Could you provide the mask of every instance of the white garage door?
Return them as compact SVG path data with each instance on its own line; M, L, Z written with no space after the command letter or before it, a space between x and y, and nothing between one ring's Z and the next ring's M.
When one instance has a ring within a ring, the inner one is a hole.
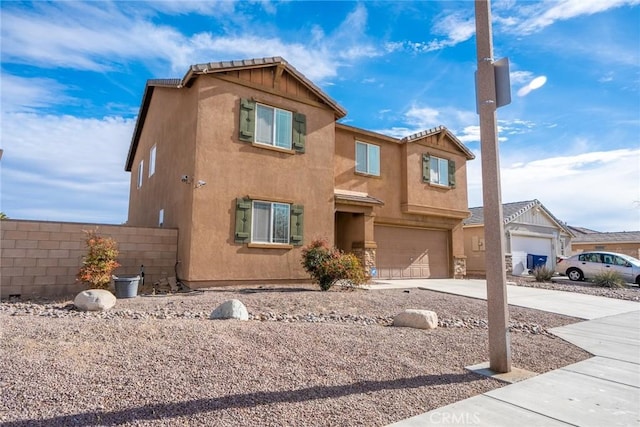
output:
M377 245L376 259L378 278L394 279L407 278L445 278L450 277L449 234L448 230L431 230L385 226L375 226L374 232Z
M521 274L527 270L527 254L538 255L542 255L547 256L546 268L553 268L555 264L552 255L552 238L548 238L527 236L523 236L511 235L511 249L513 264L513 273L517 275Z

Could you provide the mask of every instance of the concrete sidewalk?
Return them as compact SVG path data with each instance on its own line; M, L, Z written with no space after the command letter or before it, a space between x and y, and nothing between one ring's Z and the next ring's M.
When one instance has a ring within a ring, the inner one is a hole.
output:
M410 427L440 425L513 426L616 426L640 425L640 303L566 292L512 286L508 286L507 293L509 304L538 309L592 320L552 329L552 333L593 354L593 358L513 384L395 423L393 427ZM399 280L395 281L383 281L380 285L396 288L422 288L477 298L486 299L486 283L482 280Z

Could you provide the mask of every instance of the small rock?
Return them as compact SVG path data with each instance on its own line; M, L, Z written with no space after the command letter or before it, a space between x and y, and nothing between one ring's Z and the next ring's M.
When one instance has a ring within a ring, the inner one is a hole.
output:
M247 321L249 317L247 309L242 302L236 299L232 299L224 302L215 309L214 309L209 318L212 319L235 319Z
M438 323L437 313L427 310L408 309L396 315L393 321L393 326L414 328L421 329L433 329L437 327Z
M74 300L74 304L79 310L86 311L105 311L115 306L117 297L107 290L99 289L90 289L79 293Z

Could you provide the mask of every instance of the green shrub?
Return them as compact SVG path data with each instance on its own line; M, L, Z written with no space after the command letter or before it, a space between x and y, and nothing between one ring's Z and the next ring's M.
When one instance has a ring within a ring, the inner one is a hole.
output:
M325 240L317 239L312 242L302 250L302 264L305 270L320 287L322 291L327 291L338 281L343 280L354 286L362 284L366 281L366 277L365 272L359 260L354 254L348 253L344 253L338 249L334 248L330 248Z
M537 282L545 282L550 281L554 274L554 270L550 269L545 266L540 266L533 269L532 273L535 278Z
M595 275L592 281L598 286L602 287L615 288L622 288L626 286L626 284L623 278L617 271L609 270Z

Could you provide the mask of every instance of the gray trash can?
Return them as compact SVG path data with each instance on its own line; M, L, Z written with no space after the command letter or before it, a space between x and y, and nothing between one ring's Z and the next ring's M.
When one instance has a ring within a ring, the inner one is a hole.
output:
M139 275L135 276L114 276L115 294L116 298L133 298L137 296L138 292L138 288L140 280L140 276Z

